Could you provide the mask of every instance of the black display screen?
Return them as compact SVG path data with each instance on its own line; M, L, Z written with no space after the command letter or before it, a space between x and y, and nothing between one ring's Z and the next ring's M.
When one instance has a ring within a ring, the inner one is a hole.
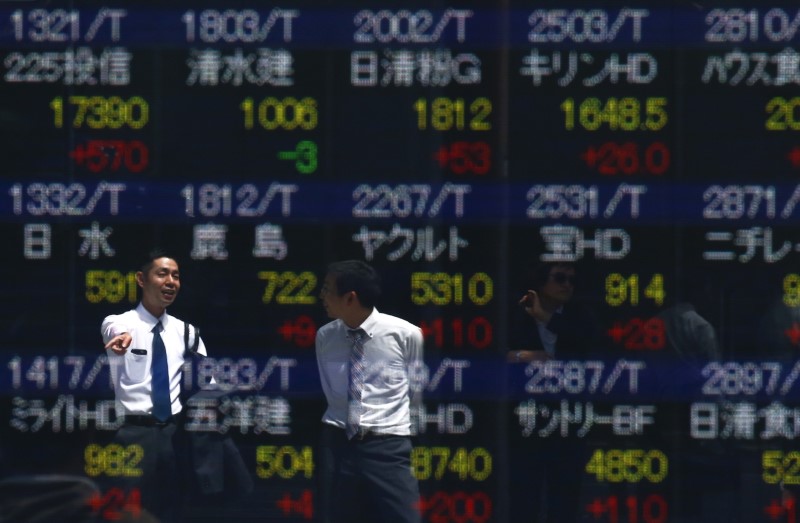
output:
M136 456L111 443L118 421L100 330L102 318L137 306L136 263L153 244L166 246L179 257L184 288L170 313L199 327L210 357L184 375L190 382L214 374L220 387L232 392L211 429L232 434L255 480L256 494L232 508L224 504L194 515L197 521L317 521L318 432L325 405L314 356L314 334L327 320L318 295L328 262L352 258L366 260L381 272L385 289L378 309L418 324L425 334L425 364L415 379L425 401L414 417L413 470L422 488L419 508L425 523L518 522L517 490L537 475L516 466L533 445L579 440L585 456L573 481L583 522L796 521L792 488L800 483L798 380L800 376L800 237L800 8L792 3L523 1L403 2L86 2L0 1L0 231L4 239L0 357L0 480L59 473L103 482L137 471ZM509 363L515 347L514 322L529 265L543 260L576 264L576 300L591 310L598 327L591 357ZM139 508L132 493L101 489L89 507L100 521L136 516ZM530 521L544 502L530 499ZM713 339L695 340L705 327Z

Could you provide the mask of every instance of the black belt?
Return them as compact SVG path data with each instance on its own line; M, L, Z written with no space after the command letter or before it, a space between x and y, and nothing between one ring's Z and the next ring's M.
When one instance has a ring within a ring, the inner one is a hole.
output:
M408 437L395 434L383 433L374 432L368 429L361 429L348 441L363 441L396 437ZM325 422L322 426L344 433L345 429Z
M357 432L349 441L366 441L370 440L390 438L395 437L406 437L394 434L377 433L372 431L367 430Z
M165 421L161 421L150 415L125 414L124 419L124 423L133 425L150 427L151 426L166 426L175 422L175 417L173 416Z

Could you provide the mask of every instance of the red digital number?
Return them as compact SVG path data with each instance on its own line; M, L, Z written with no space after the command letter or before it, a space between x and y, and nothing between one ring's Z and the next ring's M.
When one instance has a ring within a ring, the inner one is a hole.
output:
M141 496L139 488L133 488L127 495L123 489L114 487L110 489L105 493L96 493L89 499L87 503L91 508L93 513L100 516L104 521L117 521L123 519L123 514L128 513L136 521L141 515Z
M308 520L312 519L314 515L314 509L313 495L310 490L306 489L295 499L287 492L276 502L276 506L281 510L284 515L288 517L297 514Z
M589 168L596 169L600 174L611 176L622 174L627 175L643 174L660 175L665 173L670 167L671 157L669 149L663 142L658 141L650 144L641 152L637 143L627 142L621 144L613 142L606 142L597 147L590 146L582 153L581 157Z
M484 316L478 316L465 322L463 318L452 318L447 325L443 318L437 318L429 322L424 320L419 323L425 339L432 338L434 345L438 348L448 347L460 349L466 345L478 349L484 349L490 346L493 340L493 331L492 324Z
M595 521L606 521L610 523L637 523L641 521L645 523L665 523L668 519L668 505L661 494L649 494L640 502L638 497L633 495L625 497L623 502L614 494L605 498L595 498L585 507L587 512L592 515ZM607 519L601 519L604 515Z
M474 142L458 141L449 145L442 145L436 153L434 158L438 161L440 168L449 170L458 175L470 173L481 175L488 173L491 167L491 149L488 143L482 141Z
M70 151L69 155L78 166L85 166L90 172L97 173L105 170L116 171L123 167L131 172L141 172L149 165L149 150L145 144L138 140L127 141L119 140L90 140L83 144L77 145L74 150Z
M307 348L314 345L316 332L317 328L315 323L311 317L306 315L302 315L292 319L286 320L277 330L284 340L302 348Z
M653 318L646 320L639 318L632 318L627 323L617 322L606 332L616 344L622 343L623 347L627 350L660 350L664 348L666 340L665 328L664 321L660 318Z
M469 493L459 491L451 493L437 491L429 496L421 495L418 508L423 518L432 523L447 523L451 522L464 523L485 523L491 519L493 506L490 497L484 492L480 491Z

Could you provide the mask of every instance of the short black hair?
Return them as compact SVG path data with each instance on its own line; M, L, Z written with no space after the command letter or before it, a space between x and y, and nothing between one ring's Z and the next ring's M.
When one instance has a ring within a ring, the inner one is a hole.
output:
M534 290L539 291L548 282L552 269L559 267L576 270L576 266L574 262L560 261L540 261L538 262L534 262L529 266L526 284Z
M146 274L150 269L153 265L153 263L156 259L163 258L168 258L173 260L178 261L172 254L165 249L161 247L154 247L148 251L145 257L144 257L140 266L140 271Z
M351 291L355 292L362 306L369 308L374 307L377 300L381 294L381 278L375 269L365 262L353 259L335 262L328 265L327 274L332 275L335 281L338 294L342 295Z

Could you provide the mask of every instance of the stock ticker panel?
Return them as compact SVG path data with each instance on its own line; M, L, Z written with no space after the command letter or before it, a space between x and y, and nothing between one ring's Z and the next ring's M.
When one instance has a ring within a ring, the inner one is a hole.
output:
M136 306L135 261L152 244L168 245L180 255L184 286L172 313L200 327L212 358L187 373L187 381L214 373L234 394L210 429L232 432L256 481L257 495L233 508L223 503L193 518L317 520L317 430L324 407L314 361L314 333L326 320L318 296L326 262L346 258L367 259L381 271L386 287L380 309L419 324L426 337L426 366L415 379L426 400L415 416L414 474L420 479L422 519L428 523L519 521L519 489L541 479L527 457L542 449L579 456L574 472L578 511L585 522L794 521L796 506L780 485L798 485L797 357L800 338L797 208L800 196L799 8L788 3L755 4L676 2L507 2L296 2L290 6L259 2L174 2L151 6L120 2L0 2L2 196L0 229L6 239L2 356L2 463L5 477L58 472L79 475L99 483L136 471L135 454L110 444L117 420L99 333L102 317ZM535 261L575 261L578 275L575 299L590 308L597 323L594 353L588 359L505 364L528 266ZM102 521L136 513L134 494L103 489L90 507ZM696 354L686 352L699 332L706 334ZM545 503L530 499L530 520Z

